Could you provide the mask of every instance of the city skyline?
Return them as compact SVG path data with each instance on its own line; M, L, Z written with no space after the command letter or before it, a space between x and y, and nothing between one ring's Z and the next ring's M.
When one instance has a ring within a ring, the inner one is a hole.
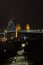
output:
M19 23L20 23L24 24L29 23L32 29L36 28L34 29L39 28L43 28L43 4L42 0L40 1L35 0L37 1L32 0L34 1L30 0L32 1L26 0L21 1L19 0L8 0L10 1L6 0L8 1L4 0L4 1L1 0L0 3L0 25L1 29L5 28L7 26L10 16L15 16L19 21L20 19ZM12 5L11 6L11 4L12 4ZM17 22L17 23L18 23L18 22Z

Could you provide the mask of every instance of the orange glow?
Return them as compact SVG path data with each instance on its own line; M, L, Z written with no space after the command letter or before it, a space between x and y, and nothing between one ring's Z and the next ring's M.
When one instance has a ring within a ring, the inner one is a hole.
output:
M16 28L16 39L18 36L18 32Z
M16 39L18 36L18 31L22 29L21 28L20 24L17 24L16 27Z
M26 30L30 30L30 25L28 24L26 24Z
M4 33L8 32L6 31L8 30L4 29Z
M16 28L18 31L22 29L21 28L20 24L18 24L17 23Z

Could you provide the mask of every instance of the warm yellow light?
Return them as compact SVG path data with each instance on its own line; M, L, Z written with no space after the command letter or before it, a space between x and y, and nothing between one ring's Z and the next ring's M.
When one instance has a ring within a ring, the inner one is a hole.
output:
M28 24L26 24L26 30L30 30L30 25Z
M18 36L18 32L16 28L16 39Z
M21 28L20 24L17 24L16 27L16 39L18 36L18 31L22 29Z
M8 31L5 29L4 32L5 33Z
M20 24L17 24L16 28L17 30L21 30L21 28Z

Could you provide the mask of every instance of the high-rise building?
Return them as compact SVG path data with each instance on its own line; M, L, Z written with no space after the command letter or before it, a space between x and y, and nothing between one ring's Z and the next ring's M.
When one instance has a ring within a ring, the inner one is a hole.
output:
M14 31L15 29L14 17L12 17L9 21L8 23L7 30L8 31Z

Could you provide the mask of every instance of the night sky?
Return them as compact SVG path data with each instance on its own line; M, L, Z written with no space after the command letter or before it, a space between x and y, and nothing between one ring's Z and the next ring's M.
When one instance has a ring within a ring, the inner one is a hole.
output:
M16 18L19 19L19 22L20 22L24 24L24 23L29 23L32 29L36 29L36 28L43 28L43 0L2 0L0 1L0 27L2 29L6 27L7 24L8 24L9 18L10 16L15 16ZM23 23L23 22L25 22Z

